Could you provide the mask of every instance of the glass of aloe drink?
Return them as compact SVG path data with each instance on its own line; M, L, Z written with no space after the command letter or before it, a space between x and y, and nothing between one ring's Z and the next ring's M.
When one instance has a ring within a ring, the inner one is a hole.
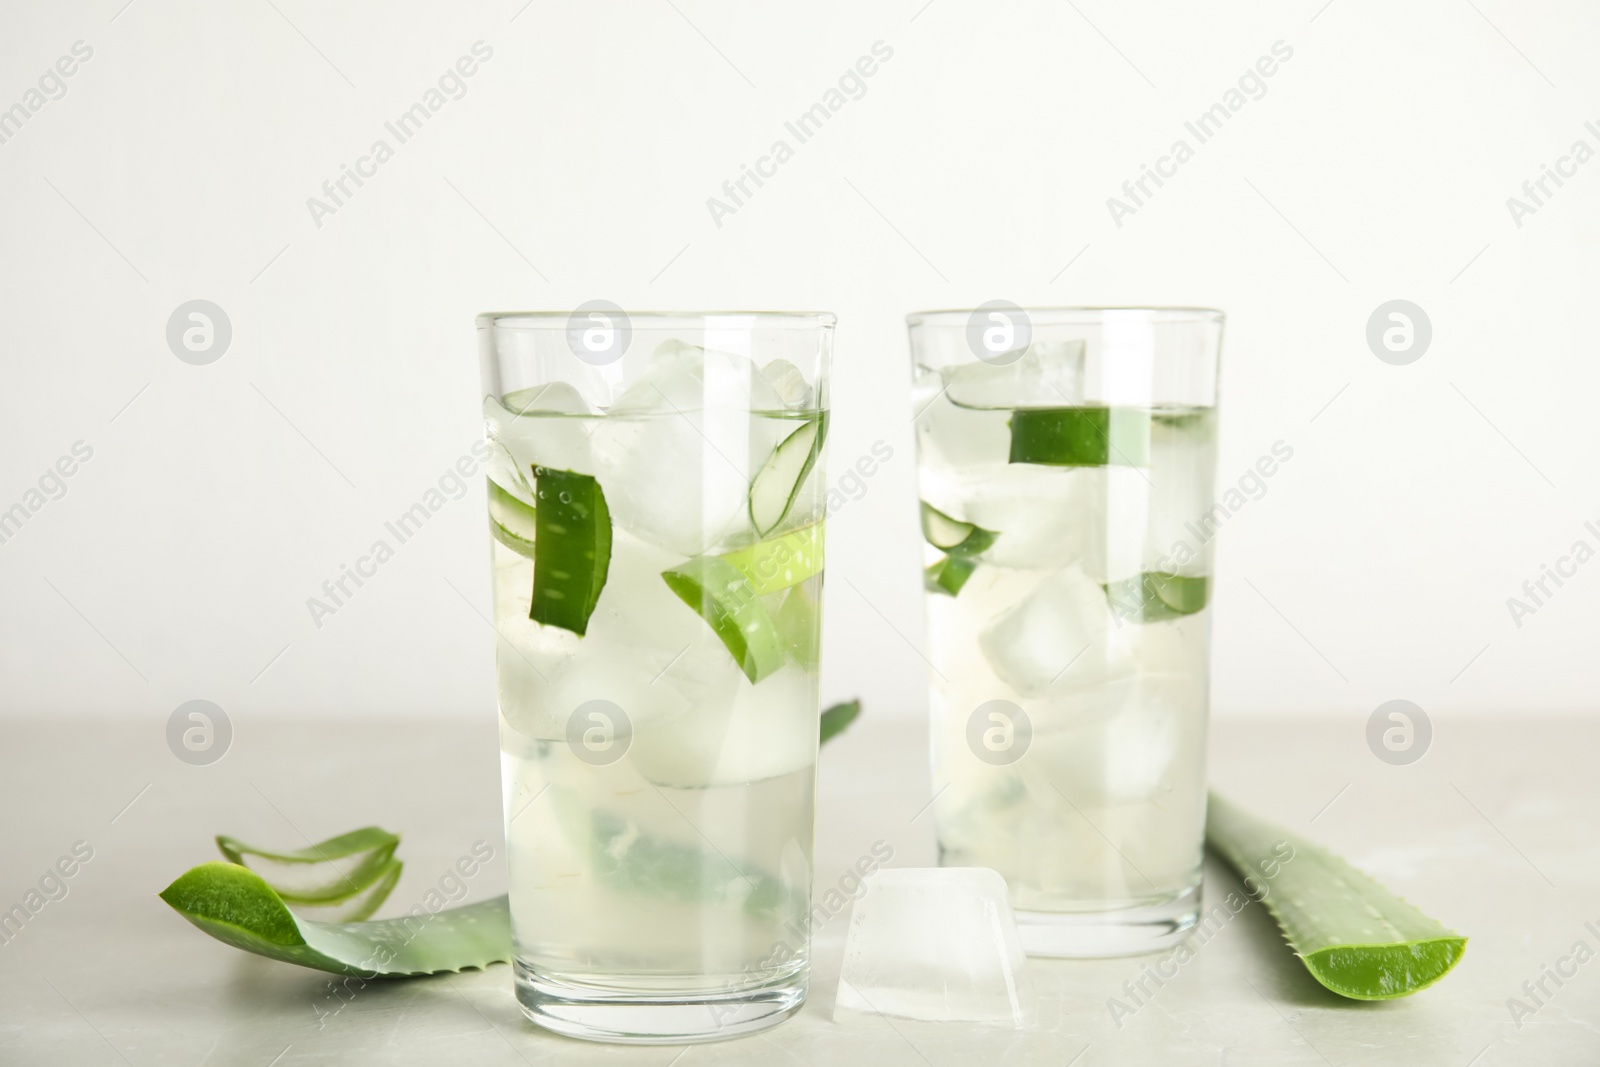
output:
M1199 911L1206 795L1204 753L1207 717L1213 538L1222 515L1213 508L1218 360L1223 315L1210 309L1028 309L998 301L975 310L918 313L909 316L924 559L937 834L943 865L991 867L1004 875L1028 953L1047 956L1106 956L1158 950L1185 937Z
M807 990L825 502L824 463L833 316L819 313L628 313L598 302L574 313L488 313L477 318L489 444L488 504L504 798L516 995L530 1020L565 1035L631 1043L695 1042L737 1036L775 1025L800 1007Z

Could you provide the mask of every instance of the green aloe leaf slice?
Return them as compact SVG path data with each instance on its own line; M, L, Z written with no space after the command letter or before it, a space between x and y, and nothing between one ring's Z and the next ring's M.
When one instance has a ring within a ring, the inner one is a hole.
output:
M826 437L827 417L825 412L805 422L778 445L761 469L751 481L748 497L749 512L754 528L763 536L775 529L787 515L806 477L815 465Z
M219 849L230 862L251 868L286 902L319 905L337 904L361 895L385 878L400 840L399 836L372 825L297 850L279 851L254 846L224 834L214 838ZM375 909L383 901L381 895L371 906Z
M783 639L757 594L739 571L723 559L711 555L692 558L662 573L662 577L671 590L702 618L723 643L753 685L782 667L786 654Z
M511 960L511 935L508 902L506 896L431 913L419 908L406 917L369 922L325 923L296 917L266 882L246 867L224 862L209 862L190 869L160 893L161 898L198 928L222 942L262 956L332 973L387 977L455 972Z
M1410 995L1440 980L1461 959L1467 939L1434 920L1334 854L1238 808L1213 792L1208 799L1207 842L1237 871L1277 921L1287 941L1317 981L1341 996L1363 1000L1384 1000Z
M1207 577L1191 577L1159 572L1144 572L1137 575L1103 586L1112 609L1120 618L1137 622L1155 622L1196 613L1205 608L1208 602L1209 584Z
M564 629L583 636L607 580L612 544L612 524L604 495L596 478L583 474L535 466L536 526L534 545L534 581L528 617L535 622Z
M1151 414L1145 409L1098 407L1020 409L1013 412L1010 422L1011 436L1009 462L1065 466L1143 466L1148 464Z
M790 653L799 664L809 672L815 673L820 664L820 604L802 584L789 591L778 609L772 616L774 624Z
M924 587L931 592L958 595L965 584L977 567L977 561L964 556L951 555L926 568L924 572Z
M861 708L859 699L831 706L821 714L820 743L825 743L845 730L859 715Z
M488 486L488 500L491 534L505 546L528 558L535 558L535 544L537 533L536 509L490 480Z
M921 523L925 539L935 547L953 556L976 556L990 547L996 539L996 533L970 523L955 519L923 501L921 505Z
M824 557L824 526L820 521L726 553L720 557L743 576L757 595L765 595L783 590L806 580L822 570Z

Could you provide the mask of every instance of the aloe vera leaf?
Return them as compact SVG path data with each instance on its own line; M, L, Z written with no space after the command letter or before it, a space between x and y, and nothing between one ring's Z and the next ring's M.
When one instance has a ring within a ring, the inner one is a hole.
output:
M820 665L820 629L819 620L820 604L802 584L789 591L779 608L772 616L775 627L795 661L808 671L814 674Z
M1103 407L1090 407L1020 409L1013 412L1010 422L1011 437L1009 462L1065 466L1142 466L1148 463L1151 415L1147 410Z
M977 567L976 561L968 557L959 555L952 555L942 559L924 570L924 587L930 592L943 593L953 596L957 596Z
M399 836L372 825L297 850L279 851L254 846L224 834L214 838L219 849L229 862L253 869L285 902L320 905L337 904L366 892L382 879L400 841ZM372 906L374 910L384 897L379 896Z
M318 904L288 902L298 917L319 921L341 923L362 921L371 917L390 895L401 875L404 865L398 858L392 858L378 872L373 880L357 892L337 902Z
M530 603L529 619L543 625L555 626L583 636L607 579L612 545L612 524L603 491L594 476L535 466L534 471L537 503L534 549L534 583Z
M955 519L922 501L921 506L921 525L926 542L952 556L976 556L991 546L996 538L995 532L987 530L974 524Z
M488 505L491 535L507 547L528 558L534 558L537 527L536 509L490 480L488 484Z
M1246 880L1246 886L1259 895L1282 930L1289 945L1317 981L1341 996L1362 1000L1385 1000L1410 995L1440 980L1461 959L1467 939L1428 916L1334 854L1246 812L1212 792L1209 798L1206 841Z
M597 807L589 813L591 866L597 880L612 890L638 894L651 898L737 907L750 915L774 914L783 902L784 889L777 879L761 870L738 865L719 851L699 843L687 844L640 832L635 821Z
M720 557L743 576L757 595L765 595L785 589L804 581L822 570L824 555L824 525L820 521L726 553Z
M1209 584L1207 577L1193 577L1157 572L1144 572L1137 575L1102 586L1112 610L1121 618L1137 622L1161 621L1195 613L1203 609L1208 602Z
M825 743L845 730L859 715L861 708L859 699L831 706L821 714L820 743Z
M719 557L701 555L661 573L670 589L702 618L723 643L753 685L782 667L785 657L785 646L773 621L759 598L740 572Z
M200 930L227 944L262 956L328 972L375 978L455 972L511 960L511 935L508 902L505 896L437 912L369 922L327 923L297 918L264 880L246 867L214 860L188 870L158 895Z
M748 495L748 511L754 527L762 537L775 529L787 515L808 475L819 458L828 428L827 412L805 422L778 445L751 482Z

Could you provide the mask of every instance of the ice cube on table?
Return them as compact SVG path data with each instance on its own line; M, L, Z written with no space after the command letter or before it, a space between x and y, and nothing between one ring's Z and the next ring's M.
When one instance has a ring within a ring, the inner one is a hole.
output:
M1071 566L1048 575L1012 608L999 616L980 634L979 644L996 675L1019 694L1036 697L1057 687L1066 690L1096 686L1130 674L1137 668L1132 649L1131 627L1120 625L1111 611L1103 588L1079 567Z
M781 420L753 418L750 412L783 410L782 399L746 357L669 341L658 347L647 370L609 408L594 435L596 464L613 520L643 539L684 555L697 555L748 524L748 486L776 446L782 430Z
M1021 1028L1031 1019L1034 995L1005 882L997 872L987 868L883 868L870 875L852 911L834 1011L835 1022L849 1022L866 1015L888 1015L921 1020L978 1023Z
M963 363L943 371L946 392L951 402L962 407L986 410L1012 410L1020 408L1053 408L1077 406L1083 402L1083 380L1086 343L1082 340L1034 342L1015 361L1002 365L987 362Z

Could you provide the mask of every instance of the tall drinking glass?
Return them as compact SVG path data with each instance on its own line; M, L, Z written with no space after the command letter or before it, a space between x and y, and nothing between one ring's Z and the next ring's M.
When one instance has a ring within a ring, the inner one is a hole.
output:
M975 309L910 315L926 593L937 827L942 864L991 867L1005 876L1028 953L1049 956L1105 956L1157 950L1183 938L1199 914L1204 814L1213 538L1224 514L1213 507L1218 359L1223 315L1208 309L1026 309L997 302Z
M529 1018L548 1029L583 1038L640 1043L699 1041L736 1036L776 1024L801 1006L806 989L818 720L817 676L825 503L824 457L832 315L741 312L631 314L599 301L571 313L488 313L477 318L490 457L488 491L502 760L516 995Z

